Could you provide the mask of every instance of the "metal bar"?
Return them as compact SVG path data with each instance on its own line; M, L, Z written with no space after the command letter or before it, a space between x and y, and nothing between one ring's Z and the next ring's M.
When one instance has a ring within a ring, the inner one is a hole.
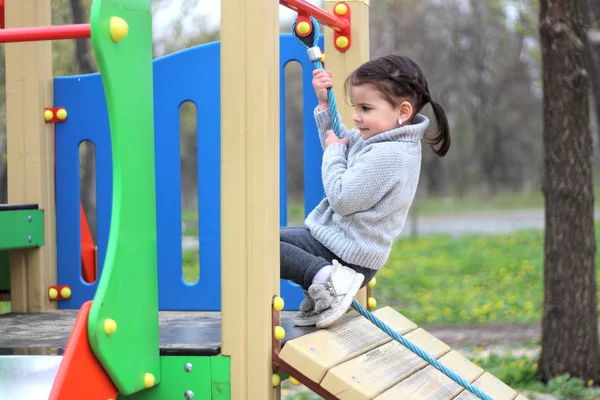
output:
M0 43L21 42L70 39L90 38L91 36L90 24L73 24L69 25L65 25L34 27L16 28L0 29Z
M348 29L348 24L342 19L304 0L279 0L280 4L289 8L297 12L299 11L303 11L307 12L318 21L339 32L343 31Z

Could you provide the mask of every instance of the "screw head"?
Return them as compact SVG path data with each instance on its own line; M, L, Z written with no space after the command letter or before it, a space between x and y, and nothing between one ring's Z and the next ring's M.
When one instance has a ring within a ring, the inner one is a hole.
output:
M28 222L32 222L32 217L30 214L28 217Z
M195 394L194 393L192 390L187 390L184 395L186 400L189 400L193 398Z
M193 368L193 367L192 363L188 362L186 363L184 368L186 372L191 372Z
M28 236L28 242L31 243L32 241L32 236Z

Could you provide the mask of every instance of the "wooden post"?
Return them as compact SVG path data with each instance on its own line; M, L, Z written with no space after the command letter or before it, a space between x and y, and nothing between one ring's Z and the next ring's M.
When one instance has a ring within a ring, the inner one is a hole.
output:
M341 52L336 49L334 45L334 31L328 27L324 29L325 40L324 49L326 54L325 69L331 72L334 80L334 93L336 97L338 111L341 117L341 122L350 128L353 127L352 117L353 109L346 101L343 101L346 97L343 91L343 83L346 78L351 72L369 59L369 0L343 0L349 5L351 13L351 47L345 52ZM363 287L355 297L363 307L367 307L367 290ZM334 8L339 0L324 0L324 9L331 13L334 13Z
M43 247L34 249L11 251L10 258L11 290L11 307L13 312L41 312L56 308L56 303L51 303L48 299L48 287L56 282L55 197L53 140L50 125L46 125L43 118L43 108L53 104L51 41L16 43L5 44L6 71L8 201L12 204L36 203L44 211L45 243ZM35 0L6 1L6 28L41 26L51 25L51 2Z
M273 333L271 326L271 302L274 295L279 294L279 102L279 3L273 0L229 0L221 2L221 148L222 162L221 166L222 312L222 354L231 357L231 398L238 400L254 399L269 400L278 398L279 388L272 388L271 342Z

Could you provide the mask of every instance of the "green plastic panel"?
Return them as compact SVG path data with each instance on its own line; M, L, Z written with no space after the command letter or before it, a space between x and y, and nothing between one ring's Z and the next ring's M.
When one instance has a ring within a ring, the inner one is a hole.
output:
M43 210L36 209L34 210L13 210L0 212L0 250L4 250L24 248L39 247L44 246L44 214Z
M161 377L159 346L158 298L154 139L153 75L152 54L152 24L150 0L93 0L90 19L92 44L99 66L106 99L111 133L113 172L113 190L111 224L105 261L88 320L89 341L93 351L121 394L128 395L160 383ZM111 39L110 26L112 17L119 17L128 24L128 35L117 43ZM105 326L116 328L112 334L105 333Z
M218 357L180 356L160 356L161 370L161 383L157 386L141 392L125 396L121 395L117 396L117 400L151 400L186 399L185 394L188 390L193 396L193 400L211 400L211 360Z
M9 251L0 251L0 291L5 291L10 290L10 278L9 257Z
M211 377L212 375L212 400L231 400L231 386L230 363L230 358L225 356L216 356L211 358L212 362L211 368L212 370Z

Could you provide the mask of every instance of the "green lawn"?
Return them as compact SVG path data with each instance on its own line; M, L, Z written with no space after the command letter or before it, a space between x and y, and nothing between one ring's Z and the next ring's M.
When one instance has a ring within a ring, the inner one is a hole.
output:
M380 304L388 304L394 306L409 318L420 324L445 323L536 322L540 320L541 305L543 300L543 233L536 231L525 231L512 234L487 236L465 236L458 238L447 236L435 236L400 240L394 247L388 262L378 274L374 294Z

